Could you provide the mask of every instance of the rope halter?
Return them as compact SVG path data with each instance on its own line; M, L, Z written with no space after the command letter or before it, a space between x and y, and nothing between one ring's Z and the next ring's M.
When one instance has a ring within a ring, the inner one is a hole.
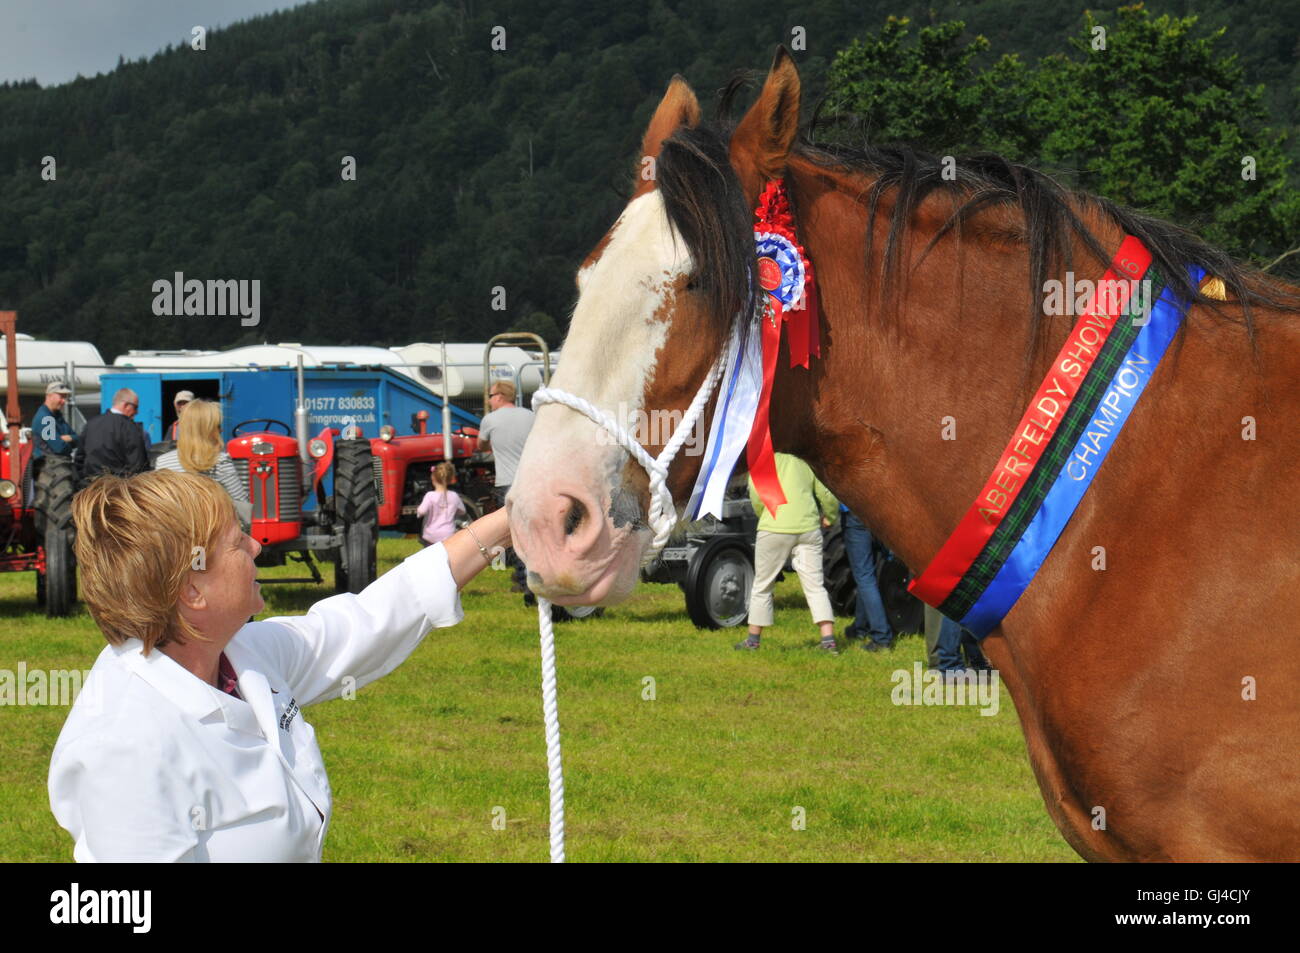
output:
M607 431L624 450L646 470L649 478L649 503L648 522L655 535L642 559L642 565L648 565L664 548L677 522L676 506L667 485L668 470L673 460L700 418L722 374L725 364L725 349L708 373L673 434L657 458L652 458L630 432L611 415L578 396L554 387L543 387L532 395L533 408L543 404L561 404L582 414Z

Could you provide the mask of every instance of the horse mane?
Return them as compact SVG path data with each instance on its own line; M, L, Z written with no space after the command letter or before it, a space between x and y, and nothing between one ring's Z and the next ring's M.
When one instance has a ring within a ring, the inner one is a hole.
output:
M1153 255L1153 265L1181 299L1225 313L1224 301L1204 295L1189 279L1186 268L1194 263L1221 280L1230 297L1237 300L1252 349L1256 338L1251 306L1300 311L1300 291L1243 263L1183 228L1084 191L1067 189L1048 175L990 152L961 157L940 157L908 145L868 145L858 148L812 142L815 120L802 130L793 153L828 172L860 176L871 181L864 194L869 210L865 259L868 268L876 251L874 228L882 197L893 194L888 231L880 257L883 301L896 300L901 283L900 260L903 242L914 215L928 197L947 194L953 203L950 215L930 238L922 257L952 231L960 242L964 225L995 232L996 238L1024 244L1029 257L1029 306L1033 351L1040 324L1042 290L1048 278L1071 266L1076 240L1101 263L1110 262L1115 250L1104 247L1089 222L1108 223L1140 239ZM695 266L695 279L709 295L711 322L726 333L757 289L753 267L752 214L729 158L728 146L735 125L727 120L733 98L746 81L742 75L722 90L717 121L679 130L664 143L656 164L656 178L669 220L686 243ZM1016 226L991 226L987 212L1011 211ZM798 219L797 195L791 198Z
M1039 314L1043 284L1061 269L1073 267L1073 252L1076 239L1105 268L1115 252L1102 244L1090 223L1106 223L1140 239L1152 255L1154 267L1179 298L1224 312L1223 301L1203 294L1189 279L1186 266L1195 264L1222 281L1230 296L1239 302L1248 336L1254 341L1253 305L1300 311L1300 293L1254 268L1236 261L1230 255L1180 226L1133 210L1092 193L1066 188L1047 174L990 152L960 157L940 157L907 145L850 147L812 143L805 138L796 146L795 154L828 171L860 175L872 179L864 200L869 208L866 257L870 262L875 243L875 224L881 199L892 190L894 200L880 266L886 295L897 288L901 247L909 222L930 195L948 194L954 203L948 219L933 233L922 253L922 258L946 235L978 220L982 212L1009 209L1018 219L1016 230L998 229L1000 237L1025 244L1030 262L1029 287L1031 318Z
M708 297L708 317L724 340L732 324L757 293L753 214L729 159L728 146L729 137L708 126L680 129L662 145L654 174L669 221L688 247L694 269L691 282Z

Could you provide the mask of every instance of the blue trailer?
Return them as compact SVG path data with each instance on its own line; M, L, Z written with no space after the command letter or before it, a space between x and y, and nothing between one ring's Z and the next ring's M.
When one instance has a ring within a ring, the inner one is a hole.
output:
M164 440L176 418L173 404L176 393L190 389L198 398L219 401L223 411L223 438L232 439L234 426L243 421L269 418L290 421L297 394L296 369L284 367L229 370L201 369L179 372L155 372L124 369L101 376L101 411L108 412L115 391L129 386L141 398L137 417L152 443ZM428 413L428 433L441 433L442 400L406 375L381 367L311 367L303 370L308 418L313 433L325 427L344 428L352 422L367 436L378 436L381 426L391 425L399 436L420 432L415 414L422 410ZM478 427L478 418L453 404L451 408L453 430L463 426Z
M478 417L456 406L448 407L451 433L443 440L443 401L415 381L388 368L348 366L304 368L195 369L186 371L145 371L126 369L101 376L103 410L107 413L116 390L128 386L139 398L137 418L154 444L165 442L176 418L173 399L183 389L220 404L225 445L248 491L253 512L249 532L262 546L260 565L278 565L291 558L309 567L312 581L323 581L312 556L336 562L335 587L357 593L375 578L375 540L381 529L409 532L417 520L413 503L428 489L430 464L447 458L464 478L462 483L491 490L490 471L477 452Z

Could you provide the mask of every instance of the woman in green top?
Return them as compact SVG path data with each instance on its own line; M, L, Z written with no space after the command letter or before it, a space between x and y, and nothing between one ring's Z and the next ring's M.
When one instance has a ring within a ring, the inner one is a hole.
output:
M805 462L789 454L777 453L775 457L777 476L788 502L778 507L775 516L767 512L760 499L751 476L749 483L751 503L760 518L755 546L755 573L748 613L749 637L737 645L736 649L755 650L759 647L762 629L773 624L773 585L791 555L815 624L820 628L821 648L833 654L838 652L834 637L834 615L823 581L821 527L830 526L838 516L838 501L816 477Z

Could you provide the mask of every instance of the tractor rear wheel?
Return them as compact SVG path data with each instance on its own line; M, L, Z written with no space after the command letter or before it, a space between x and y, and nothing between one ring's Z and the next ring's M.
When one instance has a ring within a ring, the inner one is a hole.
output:
M843 537L842 518L823 531L823 574L825 587L836 615L853 617L856 613L857 586Z
M335 445L334 480L334 499L337 516L345 523L366 522L374 524L377 520L378 500L375 485L375 476L369 439L339 440Z
M71 458L48 455L44 459L35 486L34 503L36 528L45 548L46 571L43 583L38 582L38 602L42 601L48 617L68 616L76 599L76 575L73 549L74 529L72 518L72 500L77 488L76 468Z
M46 566L45 583L45 607L47 616L56 617L65 616L70 613L76 596L76 580L75 563L71 543L71 534L51 523L47 523L44 545Z
M358 522L347 525L341 563L347 567L342 572L343 579L341 591L358 593L376 579L376 546L375 529L372 523Z
M334 467L334 512L343 525L344 543L336 558L336 591L358 593L376 579L376 545L378 533L378 501L370 442L365 439L336 441Z

